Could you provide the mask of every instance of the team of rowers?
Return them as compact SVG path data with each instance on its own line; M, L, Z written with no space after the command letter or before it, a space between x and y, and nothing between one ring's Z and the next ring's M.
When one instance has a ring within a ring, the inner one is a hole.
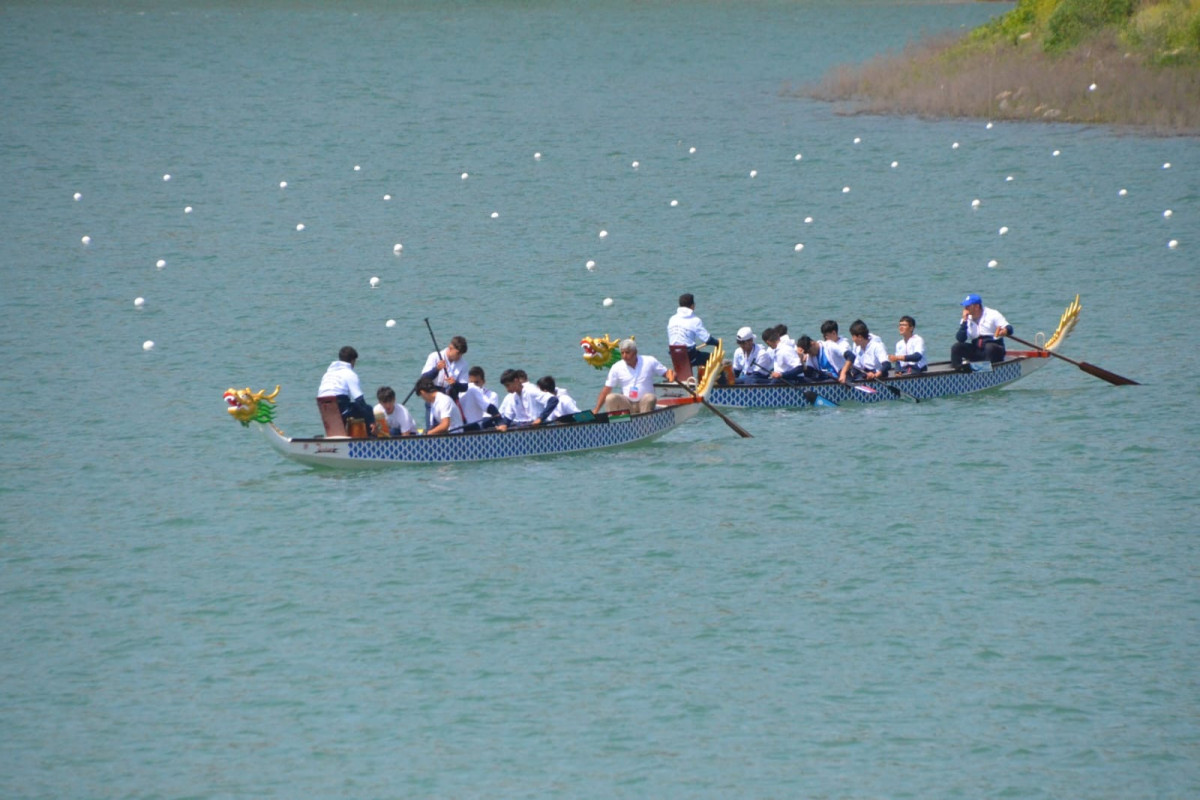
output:
M850 325L850 340L841 337L835 320L822 322L820 341L805 335L792 340L785 324L764 329L760 345L750 326L738 330L731 374L721 374L718 383L746 384L873 381L890 375L923 373L928 366L923 338L915 332L915 320L907 315L900 318L895 353L889 354L881 339L860 319ZM503 401L486 386L484 369L465 362L468 345L464 336L454 336L447 347L430 353L413 391L426 402L426 434L455 433L493 428L501 431L574 419L581 411L576 401L548 375L531 384L524 370L508 369L499 378L507 393ZM366 435L380 437L416 434L416 422L389 386L381 386L376 393L377 406L367 404L354 368L359 354L353 347L345 346L326 371L318 390L318 398L334 398L347 430L353 430L355 420L364 426ZM677 374L652 356L640 355L634 339L619 342L620 359L613 363L592 412L645 413L655 409L654 384L660 377L674 383ZM1005 355L1003 338L1014 330L999 312L984 306L979 296L971 293L962 302L962 320L950 353L953 369L970 370L969 361L1001 361ZM679 297L679 307L668 323L668 342L675 364L698 366L708 361L703 347L717 344L695 312L694 296L686 293Z

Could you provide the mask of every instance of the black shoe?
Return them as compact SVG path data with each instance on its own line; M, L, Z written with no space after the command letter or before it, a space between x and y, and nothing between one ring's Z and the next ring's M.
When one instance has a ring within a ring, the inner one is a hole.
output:
M964 363L957 365L955 368L956 372L967 373L973 372L973 369L969 363L964 362Z

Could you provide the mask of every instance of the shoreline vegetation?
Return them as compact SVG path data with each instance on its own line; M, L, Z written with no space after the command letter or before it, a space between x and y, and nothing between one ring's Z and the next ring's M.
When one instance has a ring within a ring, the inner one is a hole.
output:
M1200 135L1200 0L1018 0L1016 8L966 35L943 36L910 45L901 53L888 53L861 65L837 67L817 84L795 90L794 95L849 104L844 113L888 114L1101 124L1130 127L1161 135Z

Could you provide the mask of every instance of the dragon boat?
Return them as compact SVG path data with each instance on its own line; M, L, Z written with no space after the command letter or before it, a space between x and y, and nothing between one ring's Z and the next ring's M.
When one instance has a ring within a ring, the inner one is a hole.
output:
M278 385L273 393L231 388L224 393L228 413L246 427L257 426L273 449L286 458L309 465L356 469L411 464L439 464L561 454L634 444L655 439L700 413L713 381L701 382L693 392L683 392L681 396L661 399L654 411L642 414L578 412L573 419L532 427L385 438L354 438L343 436L289 437L274 423L275 399L280 390ZM715 352L709 363L720 364L724 352Z
M1037 349L1008 352L1004 360L993 363L975 363L969 372L956 371L948 362L931 364L926 372L912 375L899 375L870 381L842 384L834 380L807 382L730 385L713 385L708 400L712 405L735 408L785 408L869 404L901 400L912 402L983 391L1008 385L1042 368L1075 327L1081 307L1077 296L1064 312L1053 335L1047 338L1040 332L1034 340ZM605 350L605 340L588 339L583 347L585 360L594 364ZM684 396L684 390L672 384L657 384L655 393L667 400Z

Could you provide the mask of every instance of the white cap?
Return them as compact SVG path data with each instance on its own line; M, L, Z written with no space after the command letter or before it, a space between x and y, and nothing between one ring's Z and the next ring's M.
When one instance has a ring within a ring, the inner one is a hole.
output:
M738 342L750 341L755 341L755 336L750 326L746 326L741 328L737 331L736 338Z

